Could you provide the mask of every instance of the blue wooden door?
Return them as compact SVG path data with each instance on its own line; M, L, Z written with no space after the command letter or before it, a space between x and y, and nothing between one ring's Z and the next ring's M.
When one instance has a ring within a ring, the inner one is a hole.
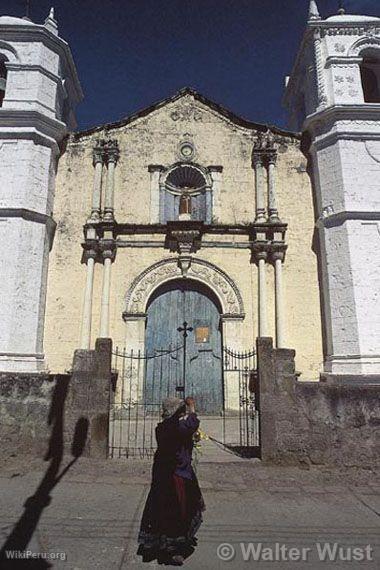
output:
M146 350L148 356L156 355L156 358L148 359L145 388L145 396L153 403L169 395L182 395L175 389L184 387L184 396L195 396L198 410L203 413L215 414L222 412L223 402L222 375L222 342L220 316L221 309L216 300L208 289L190 280L179 280L168 284L159 289L151 300L147 312L146 337ZM183 334L178 331L185 321L193 330L188 334L187 341L185 386L183 375L184 342Z

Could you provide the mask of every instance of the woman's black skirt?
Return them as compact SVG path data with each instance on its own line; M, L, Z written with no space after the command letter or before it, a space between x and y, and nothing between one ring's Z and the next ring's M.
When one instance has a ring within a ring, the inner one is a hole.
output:
M187 479L171 474L164 477L154 478L144 509L138 538L139 548L138 553L144 555L144 551L159 552L165 552L172 555L177 554L184 554L196 544L195 536L202 522L202 513L205 509L203 498L195 474L193 474L193 479Z

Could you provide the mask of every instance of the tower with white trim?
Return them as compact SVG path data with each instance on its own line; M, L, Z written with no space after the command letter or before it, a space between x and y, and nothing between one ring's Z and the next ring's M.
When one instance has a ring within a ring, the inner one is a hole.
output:
M341 375L355 375L380 374L380 18L345 14L342 8L337 15L322 20L316 2L312 0L310 4L308 23L295 64L287 85L285 102L291 116L291 127L303 132L305 153L308 157L314 188L316 219L316 244L320 263L323 315L325 334L325 372Z
M0 331L0 371L44 371L43 336L46 290L49 253L54 235L53 205L56 169L60 153L60 145L68 130L75 127L74 107L83 97L69 46L58 35L57 23L52 9L43 26L29 20L5 16L0 17L0 245L0 288L1 308Z

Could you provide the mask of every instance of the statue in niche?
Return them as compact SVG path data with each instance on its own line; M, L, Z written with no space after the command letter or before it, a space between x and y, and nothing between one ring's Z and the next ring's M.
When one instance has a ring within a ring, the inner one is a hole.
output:
M189 193L185 191L181 194L180 198L179 209L179 219L180 221L191 220L191 197Z

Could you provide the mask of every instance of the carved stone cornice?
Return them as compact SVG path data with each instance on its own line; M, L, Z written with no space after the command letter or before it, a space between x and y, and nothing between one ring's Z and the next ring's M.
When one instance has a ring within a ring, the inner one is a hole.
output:
M194 253L200 249L202 236L204 232L204 223L197 221L175 221L167 223L167 230L165 242L165 247L171 251L177 252L181 255L189 255L190 253Z
M347 22L342 22L340 25L338 22L334 22L334 25L328 22L320 21L316 27L320 28L321 33L322 37L326 35L331 36L341 35L348 36L348 35L353 36L361 36L369 32L375 36L380 34L380 27L378 23L374 21L362 21L357 25L348 25Z
M162 165L151 164L149 165L148 166L148 172L150 173L159 172L163 172L166 170L164 166Z
M211 165L207 167L207 169L210 173L213 172L222 173L223 171L223 166L221 165Z
M133 321L143 321L145 322L147 318L147 313L131 313L127 311L123 311L122 316L124 322Z

